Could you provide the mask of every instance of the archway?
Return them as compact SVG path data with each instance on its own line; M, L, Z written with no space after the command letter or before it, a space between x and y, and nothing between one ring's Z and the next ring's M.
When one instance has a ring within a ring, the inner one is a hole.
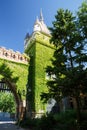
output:
M16 77L13 77L12 73L13 75L13 73L5 63L3 63L0 67L0 81L6 83L13 94L15 98L16 106L17 104L16 112L16 116L17 120L20 120L23 116L23 111L22 108L23 110L23 105L22 100L20 94L17 90L17 88L16 83L18 79L17 75Z

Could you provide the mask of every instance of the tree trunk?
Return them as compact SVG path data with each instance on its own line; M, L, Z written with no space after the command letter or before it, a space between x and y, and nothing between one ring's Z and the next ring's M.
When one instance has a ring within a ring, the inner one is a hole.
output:
M77 120L79 124L81 121L81 114L80 107L79 96L76 96L76 103L77 107L76 105L77 109L76 112L77 110Z

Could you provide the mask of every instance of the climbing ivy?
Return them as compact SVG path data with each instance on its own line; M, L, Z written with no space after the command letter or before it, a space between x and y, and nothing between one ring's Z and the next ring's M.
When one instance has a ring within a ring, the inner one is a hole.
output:
M35 79L36 83L34 84L36 84L35 91L37 93L35 93L36 111L43 110L47 109L46 108L46 105L42 103L41 98L40 96L42 92L46 92L47 91L47 87L46 82L47 82L46 73L46 69L47 65L51 65L51 61L50 60L53 54L54 49L44 45L37 43L35 44L37 44L36 47L36 51L37 55L36 53L35 64L36 62L35 67Z
M31 89L31 92L28 92L29 95L28 100L30 104L31 102L32 109L37 113L43 110L46 110L46 104L43 104L41 100L41 97L40 96L42 92L46 92L47 90L46 81L47 83L46 74L46 69L47 65L51 65L51 63L50 59L52 58L54 50L54 47L48 42L50 42L49 39L50 41L50 36L48 36L44 34L40 33L41 34L37 33L36 33L34 37L35 38L31 40L31 39L27 42L29 42L27 47L25 51L30 57L30 61L28 81L29 89Z
M14 84L15 82L16 86L17 92L19 92L21 96L22 99L25 99L26 95L26 88L28 73L28 65L20 63L18 63L6 60L2 59L0 59L0 66L2 66L4 64L7 66L12 74L10 79L15 79ZM3 78L1 72L0 74L0 79ZM15 76L17 78L17 82L15 78ZM8 77L9 72L8 74L7 72L7 77ZM6 74L4 75L5 77L6 75ZM25 95L24 93L25 91Z

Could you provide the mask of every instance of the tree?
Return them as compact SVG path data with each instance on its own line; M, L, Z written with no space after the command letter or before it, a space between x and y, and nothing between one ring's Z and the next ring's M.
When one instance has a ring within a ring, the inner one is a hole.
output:
M82 3L81 7L79 7L79 11L77 12L78 18L79 28L82 36L86 39L87 39L87 23L86 25L87 21L87 0L84 0L86 1ZM87 41L86 42L87 44Z
M20 96L18 92L17 91L17 85L16 84L19 78L19 77L14 75L12 70L11 70L8 65L4 60L2 63L1 61L0 68L0 80L8 85L8 86L11 90L12 93L13 91L13 95L14 95L17 107L19 108L19 104L21 100L19 96ZM2 111L5 111L6 109L4 103L3 106L4 108L1 107ZM18 108L16 112L17 113L17 117L18 119L19 110ZM6 99L6 108L8 106L8 102ZM3 103L5 100L4 98L4 100Z
M15 113L16 110L16 106L14 98L12 94L13 93L1 92L0 95L0 111L12 113Z
M53 27L51 28L50 29L52 37L51 40L51 44L55 44L53 45L57 48L56 49L54 53L54 56L52 60L52 66L48 66L46 70L47 71L49 75L55 75L55 77L47 82L48 89L48 93L42 93L41 96L42 99L48 99L52 97L53 98L57 101L61 100L64 97L69 97L67 96L73 97L75 98L77 106L77 118L79 123L81 121L80 106L80 97L81 93L84 94L87 92L87 84L86 86L87 80L87 69L86 65L87 61L87 58L85 50L84 43L86 40L82 34L83 34L83 30L80 29L81 26L80 25L82 21L82 19L80 23L80 19L79 15L78 16L73 16L73 14L68 10L59 9L56 14L55 17L56 20L53 23ZM80 9L84 6L82 4L82 6ZM83 10L86 11L85 14L87 11L85 10ZM87 10L87 5L86 8ZM84 27L85 29L85 24ZM77 13L79 14L79 12Z

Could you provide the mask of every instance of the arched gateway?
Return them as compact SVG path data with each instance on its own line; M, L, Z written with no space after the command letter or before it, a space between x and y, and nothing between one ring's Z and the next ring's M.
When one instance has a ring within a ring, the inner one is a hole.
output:
M22 110L22 104L20 104L22 101L18 93L17 94L15 87L16 89L16 86L12 84L14 83L10 81L11 79L8 80L4 78L4 80L3 78L0 82L0 92L8 92L8 91L12 93L14 97L16 105L16 119L19 119L20 118L22 113L21 114Z
M4 48L1 47L0 50L0 91L11 91L13 94L15 99L16 105L17 106L16 109L16 117L17 119L21 119L23 117L23 113L25 109L23 108L26 106L23 106L23 102L27 101L26 100L26 88L28 73L28 60L29 60L27 56L25 54L21 54L18 52L13 52L12 50L8 50ZM5 83L6 85L6 86L4 85Z

